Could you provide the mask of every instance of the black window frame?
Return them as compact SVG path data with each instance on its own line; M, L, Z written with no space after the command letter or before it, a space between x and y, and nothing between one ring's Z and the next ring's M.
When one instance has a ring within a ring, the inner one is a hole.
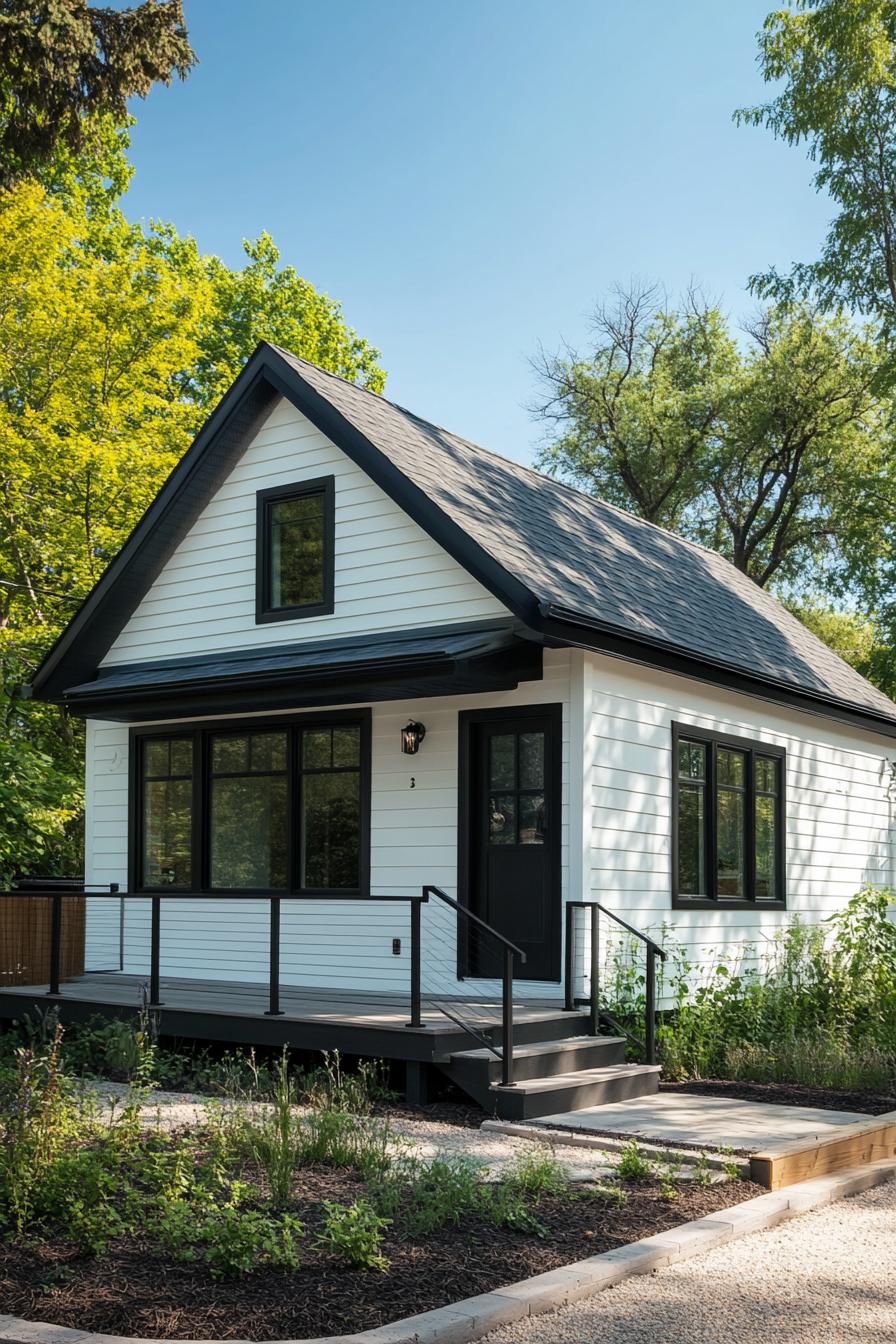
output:
M142 882L143 760L144 742L170 738L193 738L193 808L191 842L191 859L194 882L188 890L200 895L216 895L225 898L242 894L280 896L359 898L370 895L370 851L372 714L369 709L255 718L210 720L188 725L172 723L130 728L129 737L128 867L130 892L149 895L181 893L187 889L166 885L151 887ZM287 731L288 884L281 888L211 887L210 880L211 737L224 733L243 734ZM302 887L299 883L301 838L300 829L301 802L299 754L303 729L356 725L360 731L359 785L360 789L359 884L357 888Z
M256 608L255 619L257 624L302 619L332 614L335 606L335 477L331 475L288 485L268 488L256 492ZM271 602L271 506L276 503L305 497L317 494L323 498L324 545L323 550L323 600L319 602L279 607L274 607Z
M717 733L679 722L672 722L671 782L671 884L673 909L708 910L786 910L786 844L787 822L786 791L786 748L756 739ZM717 894L716 846L717 809L716 751L721 748L742 752L746 758L745 803L745 879L746 897L731 897ZM702 896L681 895L678 888L679 746L680 741L700 743L706 746L706 820L704 840L704 870L707 876L707 894ZM757 756L776 760L778 764L778 804L775 841L775 886L780 895L774 899L758 898L756 894L755 760Z

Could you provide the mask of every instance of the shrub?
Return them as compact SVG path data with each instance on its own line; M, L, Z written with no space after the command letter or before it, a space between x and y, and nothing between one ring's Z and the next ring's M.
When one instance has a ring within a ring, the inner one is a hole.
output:
M241 1209L231 1204L218 1207L210 1212L199 1230L198 1239L204 1246L204 1256L215 1277L231 1277L245 1275L263 1266L270 1266L293 1270L300 1266L298 1242L304 1234L303 1226L297 1218L285 1214L276 1218L259 1211Z
M381 1216L367 1200L359 1199L347 1206L333 1201L324 1201L325 1219L324 1228L318 1235L318 1241L354 1267L385 1272L389 1266L389 1262L380 1249L385 1228L389 1226L390 1220Z
M526 1198L537 1200L544 1196L562 1197L570 1193L569 1175L566 1167L551 1154L532 1151L520 1154L505 1170L501 1182L507 1189L516 1191Z

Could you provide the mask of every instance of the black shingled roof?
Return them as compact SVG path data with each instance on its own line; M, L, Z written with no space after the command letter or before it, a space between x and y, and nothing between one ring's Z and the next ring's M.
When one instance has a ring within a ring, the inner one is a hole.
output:
M173 549L227 475L280 394L285 395L530 628L551 642L580 645L869 726L896 737L896 705L812 634L775 599L720 556L542 474L479 447L393 403L263 342L34 677L34 694L53 698L90 676Z
M320 369L282 350L282 357L473 539L536 597L540 606L560 619L582 617L610 631L647 640L760 678L868 710L896 723L896 705L799 622L782 604L718 554L520 464L497 455L424 420L404 408Z

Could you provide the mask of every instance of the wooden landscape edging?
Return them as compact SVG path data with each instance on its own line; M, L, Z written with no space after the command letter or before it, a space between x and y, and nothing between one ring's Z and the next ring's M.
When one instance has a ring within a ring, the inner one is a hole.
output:
M818 1176L822 1176L896 1157L896 1111L844 1126L837 1133L808 1141L804 1139L795 1140L772 1149L757 1152L750 1155L750 1172L752 1180L772 1191Z

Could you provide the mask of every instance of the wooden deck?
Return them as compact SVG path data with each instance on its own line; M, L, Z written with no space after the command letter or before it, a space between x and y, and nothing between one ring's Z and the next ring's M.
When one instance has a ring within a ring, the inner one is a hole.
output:
M280 995L281 1016L267 1016L267 986L223 981L162 977L160 1007L154 1011L163 1035L254 1046L288 1046L307 1051L338 1050L345 1054L408 1061L435 1062L447 1060L452 1051L470 1048L478 1042L431 1003L424 1003L422 1028L408 1028L409 1001L404 995L282 985ZM46 985L0 987L0 1020L8 1020L53 1007L63 1021L82 1021L94 1015L124 1017L139 1014L147 984L146 977L111 972L88 973L63 983L59 996L49 996ZM586 1014L564 1012L561 1004L515 1002L514 1039L519 1043L548 1036L573 1034L587 1019ZM453 1015L486 1030L495 1041L500 1042L501 1002L497 999L443 1000Z

